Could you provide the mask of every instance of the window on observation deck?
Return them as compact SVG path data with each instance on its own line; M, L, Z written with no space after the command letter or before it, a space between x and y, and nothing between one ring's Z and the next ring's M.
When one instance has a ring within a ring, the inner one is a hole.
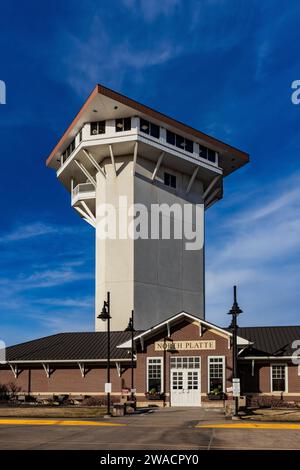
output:
M115 124L115 128L116 132L120 132L127 131L131 130L131 118L129 117L127 118L122 118L116 119Z
M216 152L213 150L206 147L202 145L199 145L199 156L211 162L215 163L216 161Z
M193 141L189 140L190 139L185 139L185 150L188 152L193 153Z
M182 136L174 133L168 130L167 129L166 138L167 143L168 143L177 147L190 153L193 153L194 146L192 141L189 139L185 138Z
M211 162L215 162L216 160L215 150L214 152L212 149L208 149L207 156L208 154L207 159Z
M176 135L176 147L180 148L181 149L185 149L185 145L184 138L182 136Z
M170 145L175 145L175 134L172 132L168 130L167 129L166 138L167 143L172 144Z
M67 161L66 160L71 154L75 149L75 139L73 139L73 140L66 149L63 153L62 155L63 157L63 162Z
M99 121L97 122L91 122L91 127L90 131L91 135L96 135L103 134L105 133L106 121Z
M207 159L207 151L208 151L207 147L203 146L204 145L199 145L199 156L204 159Z
M159 139L160 135L160 128L158 125L151 123L151 122L141 118L140 121L140 131L151 136L156 138Z

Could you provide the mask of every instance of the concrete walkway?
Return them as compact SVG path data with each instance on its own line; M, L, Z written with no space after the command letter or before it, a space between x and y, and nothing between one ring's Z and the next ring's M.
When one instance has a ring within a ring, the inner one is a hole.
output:
M222 410L199 408L168 408L156 410L150 413L127 416L120 418L110 418L106 420L88 419L88 425L84 424L85 420L77 420L71 425L72 420L64 420L63 426L60 419L46 425L34 422L19 424L0 424L0 449L62 449L135 450L172 450L176 452L180 450L219 449L300 449L300 429L285 427L284 423L280 423L281 427L265 428L259 427L264 423L242 423L225 420ZM249 428L245 424L257 426Z

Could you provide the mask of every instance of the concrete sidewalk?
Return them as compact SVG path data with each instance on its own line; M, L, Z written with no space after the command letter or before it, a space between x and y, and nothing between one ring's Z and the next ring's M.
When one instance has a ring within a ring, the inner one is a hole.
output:
M223 410L199 408L166 408L164 409L157 409L151 413L141 414L119 418L111 418L103 420L89 420L91 425L84 425L83 420L76 420L79 424L68 425L68 419L64 425L52 424L47 425L31 424L26 425L8 424L0 425L0 449L29 449L40 450L44 449L129 450L172 450L176 452L181 450L220 449L300 449L300 430L282 427L278 429L268 429L240 427L236 428L231 425L240 424L224 418ZM123 426L116 426L112 424L123 424Z

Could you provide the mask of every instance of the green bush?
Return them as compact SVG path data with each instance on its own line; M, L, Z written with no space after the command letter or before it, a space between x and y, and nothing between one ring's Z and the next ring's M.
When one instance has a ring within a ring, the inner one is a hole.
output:
M0 399L1 401L8 400L9 395L8 391L9 393L7 385L3 384L0 383Z
M255 396L253 397L247 397L247 406L253 408L293 408L297 405L293 402L289 402L284 400L280 397L270 396Z

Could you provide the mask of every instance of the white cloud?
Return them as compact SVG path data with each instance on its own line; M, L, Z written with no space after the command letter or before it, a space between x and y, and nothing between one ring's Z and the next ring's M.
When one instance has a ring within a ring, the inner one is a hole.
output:
M77 233L79 229L75 228L55 225L49 224L42 222L35 222L33 223L29 223L19 224L14 228L0 237L0 243L16 242L24 240L38 237L48 235L52 235L56 233L61 235L74 233L76 231Z
M31 276L16 279L10 278L0 280L0 303L2 312L0 339L4 339L8 345L38 337L64 331L93 331L94 313L94 296L88 297L79 290L75 297L63 297L65 291L52 290L43 290L38 295L47 293L47 297L40 297L36 295L35 288L42 288L61 287L68 283L89 279L93 277L90 273L74 272L65 276L63 265L55 270L37 273ZM19 325L25 325L23 329ZM81 283L81 288L85 285Z
M206 125L204 130L208 133L214 135L222 134L228 136L232 134L233 130L228 124L215 121L208 124Z
M49 307L55 307L72 308L74 307L79 309L80 308L89 308L94 306L94 297L81 297L79 298L40 298L33 301L34 304L43 305L45 305Z
M44 235L48 235L53 233L58 230L56 227L40 222L36 222L36 223L20 225L14 229L0 237L0 242L4 243L6 242L10 242L28 239Z
M13 278L8 277L4 278L0 278L0 289L4 290L8 288L10 292L17 292L26 291L39 288L49 288L57 286L61 286L65 284L84 280L93 279L94 275L90 272L82 269L84 262L78 263L72 266L72 263L66 263L57 263L55 267L51 269L45 269L42 267L38 268L30 275L21 273Z
M32 338L65 330L87 330L93 328L94 306L93 298L87 297L87 290L93 289L94 270L90 263L90 256L84 251L79 251L72 234L85 233L84 228L51 224L41 222L29 223L20 223L2 235L0 240L2 268L0 282L1 327L0 338L11 344ZM73 256L76 244L76 257ZM74 285L76 289L72 296ZM23 331L20 325L24 325Z
M64 66L67 80L71 85L79 94L86 93L87 88L91 88L97 83L107 83L112 87L122 89L122 83L126 74L130 73L133 80L140 80L139 73L150 67L161 65L178 56L182 53L183 49L182 42L167 33L160 35L153 48L153 42L143 44L143 42L138 40L134 41L130 35L124 31L122 35L120 34L118 42L112 37L107 25L101 16L97 14L91 19L90 28L84 41L73 35L65 31L61 32L61 41L67 45L68 54L64 57Z
M263 204L260 203L261 194L257 195L258 200L252 208L239 216L236 221L238 223L243 223L265 218L281 211L285 216L290 209L295 210L295 205L300 207L300 187L299 185L300 181L296 178L287 178L284 183L285 187L281 185L275 186L269 200L265 194Z
M92 331L92 323L94 318L93 311L84 311L81 309L75 309L61 310L57 309L51 314L45 314L36 312L30 315L31 317L31 321L35 320L41 325L42 325L47 335L64 332L69 332Z
M7 345L18 344L22 342L58 333L65 332L93 331L94 321L93 311L75 308L75 309L61 310L57 309L53 312L41 312L29 305L23 306L23 315L20 321L16 321L12 324L1 324L1 335L0 340L4 340ZM30 328L22 326L24 323L24 319L30 326Z
M265 40L260 44L258 45L257 50L257 57L256 68L255 77L258 81L259 80L263 78L265 73L264 67L268 57L270 53L270 46L269 41Z
M147 22L152 22L156 19L161 15L167 17L171 16L176 10L178 6L183 5L181 0L133 0L123 0L123 4L129 9L137 15L142 17Z

